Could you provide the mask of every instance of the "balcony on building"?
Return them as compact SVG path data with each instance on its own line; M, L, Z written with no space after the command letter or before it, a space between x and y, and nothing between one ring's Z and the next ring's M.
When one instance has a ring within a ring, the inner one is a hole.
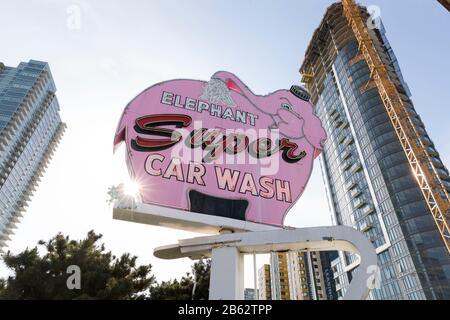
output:
M333 106L334 107L331 107L328 111L328 115L331 117L335 116L338 112L337 108Z
M443 179L442 182L447 191L450 192L450 180L447 180Z
M331 117L331 124L336 128L340 127L343 123L343 120L340 113L338 112L337 112L332 116Z
M445 167L441 168L436 168L436 171L441 179L448 180L450 180L450 177L448 172L445 168Z
M350 180L346 182L345 185L348 191L349 190L350 190L356 187L357 185L358 184L354 181Z
M347 120L343 119L342 122L342 124L337 128L344 129L345 129L349 127L349 122Z
M440 155L439 154L434 147L430 146L426 146L426 149L429 155L432 156L436 157Z
M354 198L359 197L362 193L362 191L355 187L356 188L351 189L350 192L351 197Z
M425 136L420 136L421 139L424 144L424 145L429 146L434 146L434 144L429 137L424 135Z
M437 168L443 168L444 166L442 162L440 161L441 160L435 157L430 157L430 158L432 162L436 169Z
M367 219L363 219L360 224L360 231L365 232L366 232L373 228L374 227L373 222Z
M346 160L342 162L341 162L340 166L342 170L342 171L346 171L350 169L352 167L353 163L351 161L347 160Z
M341 159L343 160L347 160L352 154L351 151L347 150L345 150L341 155ZM345 135L342 134L343 138L344 136L343 140L345 139Z
M352 173L355 173L361 170L362 168L362 166L360 162L358 161L354 163L350 169Z
M341 132L338 137L338 142L342 144L347 137L347 135L345 133Z
M348 146L352 144L354 141L353 137L350 135L346 137L342 143L344 146Z
M364 197L358 197L353 200L353 204L355 208L360 208L364 206L366 203L367 205L366 199L365 201Z
M375 212L375 210L373 206L369 204L367 204L362 210L363 214L365 215L369 215Z

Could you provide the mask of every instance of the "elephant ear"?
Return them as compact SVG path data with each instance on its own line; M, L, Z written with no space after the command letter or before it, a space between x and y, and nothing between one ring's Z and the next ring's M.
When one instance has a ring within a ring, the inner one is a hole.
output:
M226 83L227 88L236 92L239 92L237 93L243 94L243 93L236 83L231 79L228 79Z
M214 74L213 73L212 79L219 79L224 82L226 86L228 89L248 97L252 97L256 95L237 77L237 76L232 73L225 71L219 71Z

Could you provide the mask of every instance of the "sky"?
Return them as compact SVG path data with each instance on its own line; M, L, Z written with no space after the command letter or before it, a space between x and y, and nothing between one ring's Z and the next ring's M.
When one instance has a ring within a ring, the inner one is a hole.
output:
M34 59L48 62L56 83L62 118L68 128L27 210L9 244L9 251L19 252L27 247L34 247L39 240L47 240L60 231L75 239L83 238L90 229L102 234L107 248L117 255L127 252L139 256L138 263L151 263L158 281L178 278L188 271L192 262L188 258L174 261L157 259L153 255L153 248L198 235L193 233L112 220L112 208L107 202L107 188L127 179L123 148L113 155L113 138L121 113L128 102L144 89L160 81L179 78L208 80L215 71L226 70L236 74L256 93L265 94L300 82L299 69L307 46L326 9L334 1L316 0L201 0L129 1L107 0L85 1L37 0L0 1L2 16L0 23L0 61L9 66L17 66L19 62ZM450 100L450 14L435 0L365 1L361 4L378 6L390 42L399 61L404 77L410 88L415 106L447 167L450 162L450 133L448 129ZM330 225L331 220L318 160L305 192L287 216L285 224L296 227ZM246 257L245 286L253 287L251 257ZM10 274L4 265L0 265L0 278ZM258 267L268 259L266 255L258 258Z

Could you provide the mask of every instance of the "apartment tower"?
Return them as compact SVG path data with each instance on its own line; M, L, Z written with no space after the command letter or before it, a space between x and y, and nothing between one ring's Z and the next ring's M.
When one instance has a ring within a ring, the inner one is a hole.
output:
M27 63L21 63L15 68L6 66L0 62L0 252L5 246L24 211L32 193L36 188L61 137L66 126L61 120L59 113L59 105L55 95L56 88L48 64L44 62L31 60Z

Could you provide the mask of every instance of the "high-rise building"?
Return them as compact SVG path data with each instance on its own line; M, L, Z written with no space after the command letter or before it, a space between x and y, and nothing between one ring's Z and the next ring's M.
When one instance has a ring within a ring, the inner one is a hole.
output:
M311 281L310 273L307 271L312 270L311 254L304 252L290 252L288 253L281 253L285 258L287 262L288 275L289 293L291 300L309 300L311 297L310 291L311 285L315 283L315 281ZM280 253L275 261L279 261ZM320 284L320 278L319 281Z
M271 286L271 292L272 300L291 300L291 296L289 288L289 271L288 254L285 252L275 252L270 254Z
M272 300L271 289L271 271L270 264L264 264L258 271L258 296L259 300Z
M381 284L369 294L371 299L450 299L450 264L448 227L450 176L412 103L408 88L402 77L398 63L388 41L381 21L372 21L366 9L349 0L329 6L308 47L300 70L304 81L311 94L311 99L328 135L321 158L321 166L329 204L335 224L351 226L365 233L376 249L380 270ZM340 252L338 259L332 262L338 297L343 295L358 265L356 256Z
M337 294L334 286L333 275L331 267L331 261L337 256L337 252L293 251L287 252L275 252L271 253L271 265L266 265L260 270L260 274L264 271L265 273L270 272L270 289L273 300L330 300L337 299ZM263 282L260 279L260 290ZM267 292L267 287L263 289Z
M244 300L255 300L255 289L251 288L245 288L244 291Z
M332 265L333 261L338 260L338 251L330 251L328 252L320 252L320 263L322 270L322 276L324 289L324 294L327 300L338 300L338 298Z
M5 246L18 222L32 194L46 167L65 128L65 124L61 122L59 114L59 105L55 95L56 88L48 64L44 62L31 60L27 63L20 63L17 68L7 67L0 62L0 251Z

